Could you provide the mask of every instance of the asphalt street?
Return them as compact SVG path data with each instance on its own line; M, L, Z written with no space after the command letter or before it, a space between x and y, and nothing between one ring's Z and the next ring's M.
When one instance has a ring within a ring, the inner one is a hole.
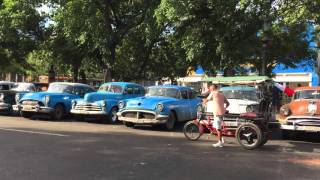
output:
M182 132L181 125L173 132L167 132L161 129L144 126L145 127L128 128L120 124L116 125L71 121L67 120L58 122L43 120L30 120L19 117L0 116L0 180L93 180L116 179L143 179L147 180L154 179L237 179L320 179L320 134L307 134L295 139L282 140L275 134L272 139L262 148L250 151L242 149L233 138L228 138L224 148L214 148L210 145L215 141L215 137L206 135L202 137L199 141L193 142L186 140Z

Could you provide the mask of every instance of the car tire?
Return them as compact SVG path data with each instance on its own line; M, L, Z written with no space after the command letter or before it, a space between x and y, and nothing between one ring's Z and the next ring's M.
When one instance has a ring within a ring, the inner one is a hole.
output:
M63 105L61 104L57 104L54 109L54 111L52 117L53 120L59 120L63 119L63 118L65 114L65 110Z
M118 121L118 115L117 117L118 108L116 107L112 107L110 111L108 116L108 120L110 124L116 124Z
M170 131L174 130L176 122L176 115L172 110L169 114L169 117L166 123L165 124L165 128L169 131Z
M20 111L20 115L25 118L30 118L33 114L30 112L26 112Z
M131 122L129 122L123 121L123 124L127 127L134 127L135 124Z

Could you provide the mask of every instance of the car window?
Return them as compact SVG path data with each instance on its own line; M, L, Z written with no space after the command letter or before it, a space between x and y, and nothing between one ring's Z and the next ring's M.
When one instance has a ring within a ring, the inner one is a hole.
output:
M299 91L295 92L294 97L294 99L320 99L320 91L316 90L306 90L302 91Z
M102 85L99 89L99 91L103 91L115 93L122 93L123 89L123 87L118 85L108 84L104 84L106 85Z
M141 94L140 89L139 87L133 87L133 94Z
M131 87L127 87L126 89L126 93L129 94L134 94L133 88Z
M9 85L0 85L0 90L9 90L10 89Z
M195 98L196 96L195 97L196 92L192 90L188 90L187 93L188 91L188 98L191 99Z
M188 99L188 92L186 90L182 90L181 93L182 100L183 99Z

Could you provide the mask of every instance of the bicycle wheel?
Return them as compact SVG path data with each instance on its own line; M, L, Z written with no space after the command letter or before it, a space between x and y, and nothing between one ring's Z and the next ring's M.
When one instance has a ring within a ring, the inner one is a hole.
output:
M188 140L195 141L199 139L201 137L202 133L201 134L200 129L198 125L192 121L187 122L184 126L183 131L185 136Z
M262 133L260 128L256 125L252 123L246 123L239 126L236 131L236 137L239 144L246 149L251 150L256 148L260 146L262 141Z

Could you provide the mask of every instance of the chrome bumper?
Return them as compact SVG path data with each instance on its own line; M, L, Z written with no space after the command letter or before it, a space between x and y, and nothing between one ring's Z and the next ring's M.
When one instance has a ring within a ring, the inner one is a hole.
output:
M43 113L52 113L54 110L54 108L42 106L25 105L13 105L13 110L16 111L28 112Z
M108 113L104 111L94 111L80 110L71 109L70 113L71 112L73 114L88 115L108 115Z
M281 125L281 129L287 130L300 131L315 132L320 132L320 127L314 126L302 126L286 125Z
M10 104L5 103L1 102L0 105L0 111L7 111L11 109L12 105Z
M169 118L169 115L165 115L157 114L156 112L147 110L125 110L117 113L118 118L120 121L131 122L137 124L165 124ZM139 118L139 113L147 113L154 114L155 118L151 119L147 118ZM123 113L132 112L137 113L137 117L125 117L124 118Z
M287 118L286 118L285 122L293 123L291 124L281 124L280 128L286 130L302 131L313 132L320 132L320 117L318 116L291 116Z

